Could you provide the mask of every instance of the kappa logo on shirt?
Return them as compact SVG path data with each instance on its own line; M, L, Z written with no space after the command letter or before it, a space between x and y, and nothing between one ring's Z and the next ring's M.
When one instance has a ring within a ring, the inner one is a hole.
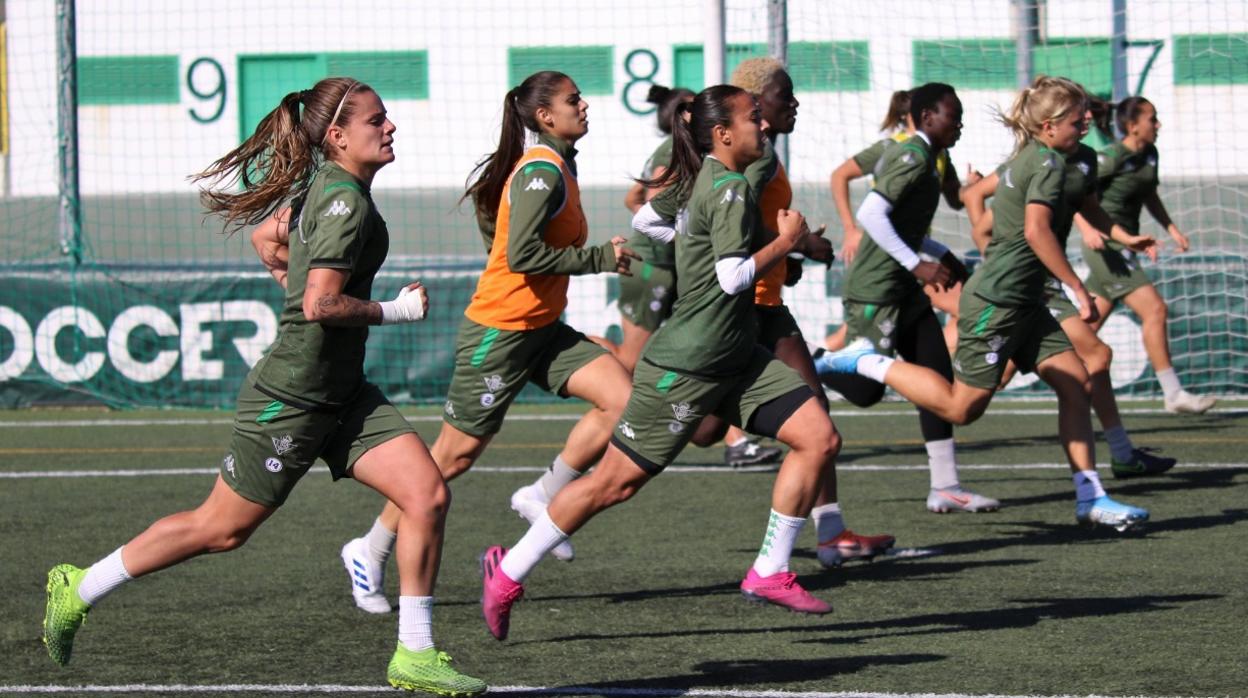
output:
M339 199L334 201L322 215L322 217L339 216L349 215L351 211L350 207L346 204L344 200Z
M1012 180L1012 168L1007 168L1004 173L1003 179L1007 187L1012 188L1016 188Z
M743 198L734 189L727 189L721 199L720 204L730 204L736 201L743 201Z
M548 191L551 189L542 178L538 177L532 180L525 189L525 191Z
M1056 165L1056 158L1050 155L1045 160L1041 166L1051 168Z
M1075 164L1078 170L1079 169L1082 174L1086 176L1090 173L1090 167L1088 163L1083 162L1079 162Z
M1154 157L1149 157L1147 160L1147 164L1151 167L1156 167L1157 163L1157 159Z
M906 152L902 157L902 161L906 164L913 164L914 160L912 153Z

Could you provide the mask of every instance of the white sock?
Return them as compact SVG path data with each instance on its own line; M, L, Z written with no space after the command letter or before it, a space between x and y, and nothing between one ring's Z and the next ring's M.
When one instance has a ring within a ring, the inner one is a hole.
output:
M1105 492L1100 481L1099 474L1095 471L1090 470L1086 471L1077 471L1073 476L1077 501L1083 502L1105 496Z
M1164 396L1168 399L1172 398L1178 393L1182 391L1182 386L1173 367L1156 372L1157 379L1163 391Z
M546 511L534 522L524 536L505 555L499 566L506 575L515 582L522 582L543 557L569 537L554 524Z
M835 502L815 507L811 512L811 517L815 522L818 542L830 541L845 530L845 526L839 504Z
M370 556L374 562L384 567L393 550L397 534L384 526L379 516L364 539Z
M122 563L121 547L91 566L86 573L78 589L78 595L88 606L93 606L118 587L132 579Z
M747 435L743 434L734 440L725 440L725 444L729 447L735 447L747 442L749 439Z
M764 540L757 557L752 567L759 576L766 577L788 570L788 565L795 542L807 519L782 515L772 509Z
M1133 454L1133 445L1124 427L1120 425L1115 427L1104 429L1104 436L1109 446L1113 458L1122 462L1130 461Z
M935 489L953 489L959 486L954 440L952 438L926 442L925 446L929 459L929 466L930 488Z
M432 611L435 599L431 596L399 596L399 629L398 638L400 643L410 651L420 651L433 647L432 630Z
M875 354L871 354L860 357L856 366L857 373L862 376L880 383L884 383L886 373L895 360L891 357Z
M581 476L582 473L570 467L559 454L538 480L542 490L546 496L548 503L564 487Z

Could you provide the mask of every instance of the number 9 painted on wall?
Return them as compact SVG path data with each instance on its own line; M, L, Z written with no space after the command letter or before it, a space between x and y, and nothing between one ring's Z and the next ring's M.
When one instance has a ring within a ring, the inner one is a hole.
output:
M221 117L225 109L227 97L227 91L225 75L223 68L215 59L207 57L201 57L192 62L187 69L186 78L186 85L191 94L202 101L218 100L214 111L208 116L201 116L194 107L187 111L192 119L201 124L213 123ZM197 87L197 73L203 75L205 71L199 68L206 68L212 86L207 91L203 91Z
M655 53L647 49L636 49L628 53L624 61L624 67L627 74L631 79L625 83L621 95L622 103L631 113L642 116L653 113L658 107L652 105L648 105L645 101L650 86L654 84L653 79L659 70L659 60ZM638 86L644 87L645 91L641 96L640 102L647 105L640 109L632 105L634 100L633 91ZM649 61L649 71L643 74L636 72L634 64L637 60Z

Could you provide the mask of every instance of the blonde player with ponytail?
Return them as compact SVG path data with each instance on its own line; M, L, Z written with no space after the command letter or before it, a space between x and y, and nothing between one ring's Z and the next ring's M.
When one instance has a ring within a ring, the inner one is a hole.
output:
M293 488L318 458L326 462L335 480L348 476L376 490L396 504L400 596L399 641L386 675L393 687L444 694L475 695L486 691L484 682L457 672L432 642L432 605L450 494L424 442L363 373L367 326L423 319L429 304L420 283L408 284L393 302L369 301L373 279L388 253L389 233L369 193L375 174L394 159L394 127L379 96L368 85L348 78L326 78L309 90L288 94L249 139L194 178L214 186L202 194L206 208L224 217L227 229L268 220L291 197L287 258L266 258L266 264L286 290L277 339L246 379L239 392L233 437L210 495L198 508L167 516L86 570L62 563L49 571L43 640L53 660L62 665L70 661L74 636L93 606L122 584L200 555L237 549L282 505Z
M1045 306L1045 286L1049 273L1074 291L1082 320L1093 323L1098 313L1087 290L1074 273L1053 231L1074 213L1063 200L1065 162L1062 153L1071 151L1084 131L1086 104L1083 90L1070 80L1042 76L1020 94L1008 112L999 117L1017 138L1013 156L997 170L1002 184L993 200L993 234L985 260L965 286L960 305L959 332L952 384L933 370L880 355L869 342L860 341L835 354L831 364L837 372L856 373L887 385L914 403L955 424L968 424L981 416L994 395L1007 362L1011 360L1023 371L1034 371L1056 391L1059 404L1059 436L1073 472L1077 521L1086 525L1104 524L1123 531L1147 521L1148 511L1117 502L1106 495L1095 469L1095 448L1087 389L1088 373L1058 323Z

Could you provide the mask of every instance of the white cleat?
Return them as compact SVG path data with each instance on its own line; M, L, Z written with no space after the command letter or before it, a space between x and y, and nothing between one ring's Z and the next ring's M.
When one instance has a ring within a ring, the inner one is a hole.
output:
M531 524L538 519L547 508L549 502L540 483L534 483L520 488L513 493L510 500L510 507ZM575 554L574 549L569 541L565 540L554 548L550 553L557 559L563 561L573 561Z
M1171 398L1165 398L1164 407L1167 412L1178 414L1182 413L1191 414L1203 414L1214 406L1217 402L1215 398L1207 396L1200 396L1181 390Z
M927 510L934 513L966 512L970 513L989 512L999 510L1001 505L998 500L977 494L961 488L936 489L930 490L926 503Z
M369 556L367 542L362 538L356 538L346 543L341 550L341 557L352 585L352 595L358 608L369 613L378 614L390 613L392 609L391 605L384 595L384 566L376 564Z

